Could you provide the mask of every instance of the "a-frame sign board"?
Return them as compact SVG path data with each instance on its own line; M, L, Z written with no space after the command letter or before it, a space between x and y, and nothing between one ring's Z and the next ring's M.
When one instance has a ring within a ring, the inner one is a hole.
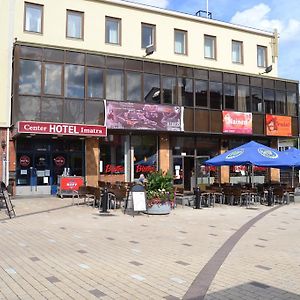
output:
M2 187L1 188L1 194L3 195L1 195L5 202L6 207L8 216L9 216L9 218L15 217L16 215L12 204L10 198L9 194L6 188Z
M146 191L144 186L140 184L136 184L132 186L125 202L124 213L125 213L129 210L131 210L133 217L135 212L142 212L147 211L146 195Z

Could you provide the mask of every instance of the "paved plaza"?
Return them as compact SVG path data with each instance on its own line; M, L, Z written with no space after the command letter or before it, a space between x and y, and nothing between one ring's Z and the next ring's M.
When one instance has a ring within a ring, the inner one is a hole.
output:
M204 208L200 210L179 206L168 215L162 216L149 216L141 214L135 216L125 215L119 210L111 210L109 215L101 215L97 209L84 205L72 206L71 199L50 198L17 199L13 200L17 217L9 220L3 208L0 212L1 239L0 244L0 299L170 299L300 299L300 203L274 207L258 206L249 209L237 206L217 205L213 208Z

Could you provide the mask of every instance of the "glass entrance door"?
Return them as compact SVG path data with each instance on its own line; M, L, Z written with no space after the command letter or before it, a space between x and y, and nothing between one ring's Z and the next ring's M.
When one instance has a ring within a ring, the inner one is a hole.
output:
M202 184L210 184L211 182L210 175L209 166L205 165L204 162L209 159L209 156L199 156L197 157L196 158L196 170L195 174L196 178L196 182L195 182L197 185Z
M195 171L194 173L195 167L195 161L194 156L174 156L173 159L173 175L174 185L177 185L181 187L186 191L192 191L195 186Z

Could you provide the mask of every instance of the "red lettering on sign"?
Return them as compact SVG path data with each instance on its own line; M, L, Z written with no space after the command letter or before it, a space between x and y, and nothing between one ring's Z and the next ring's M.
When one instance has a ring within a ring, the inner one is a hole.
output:
M156 167L152 166L137 165L136 168L136 172L139 173L148 173L156 171Z
M105 168L104 174L105 173L124 173L124 167L120 165L115 165L107 164Z

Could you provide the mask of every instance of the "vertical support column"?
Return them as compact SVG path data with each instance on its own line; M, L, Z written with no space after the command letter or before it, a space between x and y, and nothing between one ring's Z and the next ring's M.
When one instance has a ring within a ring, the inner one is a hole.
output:
M166 172L170 171L170 142L168 134L161 134L159 137L159 165L160 169L164 172Z
M272 181L276 181L280 182L280 169L270 168L270 180ZM278 143L277 139L272 139L270 143L270 147L276 149L277 151L278 147Z
M124 162L125 176L125 180L126 182L130 182L131 180L131 159L130 142L130 137L128 134L125 138L124 145Z
M98 185L99 164L99 153L100 155L99 148L99 140L96 138L90 138L85 140L85 154L86 174L86 181L87 185L97 187Z
M221 166L221 173L220 175L221 183L229 183L230 181L230 177L229 166ZM225 153L228 149L228 147L227 143L223 143L221 140L221 154Z

